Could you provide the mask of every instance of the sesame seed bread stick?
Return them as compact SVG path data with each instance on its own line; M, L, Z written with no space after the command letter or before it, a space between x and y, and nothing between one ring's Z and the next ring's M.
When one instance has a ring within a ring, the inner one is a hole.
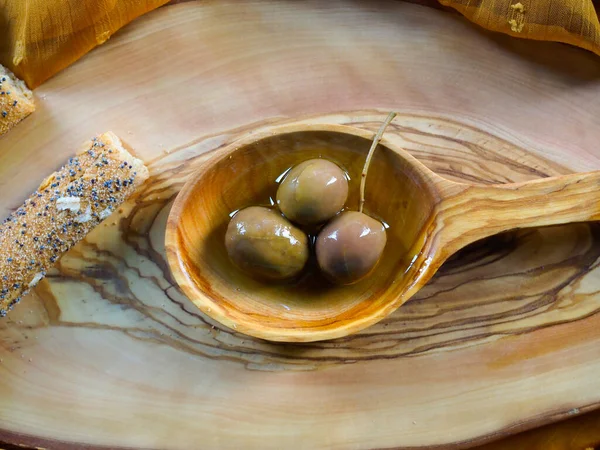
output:
M7 69L0 65L0 136L6 133L14 126L34 111L35 109L32 92L26 86L24 82L18 79Z
M70 159L66 165L45 179L34 193L0 225L0 317L4 317L23 296L42 279L59 258L117 208L148 178L148 171L142 161L134 157L124 149L118 137L111 132L107 132L85 143L76 156Z

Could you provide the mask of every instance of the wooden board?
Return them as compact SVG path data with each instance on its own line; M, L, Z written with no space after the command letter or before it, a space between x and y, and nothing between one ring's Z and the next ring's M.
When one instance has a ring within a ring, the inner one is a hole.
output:
M260 342L224 329L198 313L173 285L163 255L163 230L170 202L193 168L211 152L253 128L294 120L348 123L374 130L390 107L402 112L392 129L395 139L427 165L447 177L481 183L515 181L599 167L600 63L587 53L560 45L520 41L480 32L457 17L417 6L393 2L264 2L205 2L169 6L146 16L36 91L40 110L0 141L0 208L4 213L16 206L44 175L61 164L82 140L111 128L149 162L153 175L139 203L126 206L66 256L57 271L0 324L0 439L7 442L52 448L99 447L192 448L384 448L463 447L600 407L600 302L597 263L600 256L600 228L586 224L501 235L471 247L455 257L419 296L379 325L340 341L290 346Z

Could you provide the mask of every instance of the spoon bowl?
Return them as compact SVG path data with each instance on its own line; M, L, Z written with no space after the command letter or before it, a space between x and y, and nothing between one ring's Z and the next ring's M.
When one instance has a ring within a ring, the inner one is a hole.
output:
M320 275L313 260L300 278L284 283L255 280L237 269L228 258L224 243L225 230L233 212L252 205L273 206L280 176L292 166L310 158L327 158L347 171L350 188L346 209L358 210L360 176L374 133L351 127L325 124L280 126L263 133L252 133L221 150L198 169L176 198L168 219L166 233L166 253L173 276L187 297L205 314L236 331L267 340L287 342L305 342L338 338L357 332L381 320L404 303L428 281L447 258L465 245L487 236L523 226L537 226L596 219L600 210L598 198L593 192L600 184L598 173L577 174L525 183L481 187L451 182L436 175L409 154L384 137L377 147L367 178L365 212L386 224L388 240L382 258L374 273L358 283L348 286L335 286Z

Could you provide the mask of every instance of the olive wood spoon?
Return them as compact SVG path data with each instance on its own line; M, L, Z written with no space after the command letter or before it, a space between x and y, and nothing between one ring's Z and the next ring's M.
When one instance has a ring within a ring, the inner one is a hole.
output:
M275 341L304 342L337 338L357 332L381 320L407 301L431 278L446 259L471 242L508 230L598 220L600 216L600 172L580 173L520 183L484 186L452 182L437 175L385 136L380 140L366 187L366 210L389 223L387 253L371 278L350 287L329 287L318 290L290 285L262 285L237 273L226 258L220 230L229 219L231 209L250 205L256 192L270 191L278 173L290 162L317 156L330 156L358 178L373 136L371 132L347 126L319 124L271 127L268 131L253 133L219 151L217 155L205 163L186 184L175 201L168 220L166 235L167 256L174 278L190 300L206 314L225 325L252 336Z

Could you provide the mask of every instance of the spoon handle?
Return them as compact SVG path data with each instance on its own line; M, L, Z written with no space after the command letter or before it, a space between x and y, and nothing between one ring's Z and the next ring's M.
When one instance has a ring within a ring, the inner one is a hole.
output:
M436 244L444 259L465 246L480 239L505 231L521 228L535 227L600 220L600 171L540 179L527 182L487 186L474 186L449 182L441 186L442 199L438 205L437 233L439 238Z

